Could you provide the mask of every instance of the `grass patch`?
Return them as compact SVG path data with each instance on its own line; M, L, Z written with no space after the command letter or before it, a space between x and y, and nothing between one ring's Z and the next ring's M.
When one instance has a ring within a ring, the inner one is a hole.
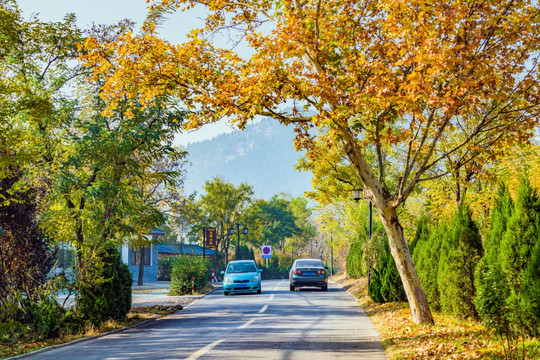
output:
M76 334L65 334L61 333L59 337L55 339L36 341L27 336L22 337L9 343L4 343L0 342L0 358L10 357L27 353L44 348L49 346L58 345L79 339L93 336L135 325L147 320L154 320L159 318L176 312L184 308L180 305L174 305L170 306L156 305L157 306L136 307L132 308L125 320L120 321L110 320L97 327L90 324L86 326L84 330Z
M504 351L500 342L479 323L473 320L461 319L437 313L433 314L436 325L420 325L413 323L408 303L387 303L381 304L373 302L367 294L367 279L350 279L341 273L331 279L340 284L358 299L358 303L366 312L378 331L389 360L416 359L504 359ZM527 355L519 359L540 359L540 339L529 339L526 343Z

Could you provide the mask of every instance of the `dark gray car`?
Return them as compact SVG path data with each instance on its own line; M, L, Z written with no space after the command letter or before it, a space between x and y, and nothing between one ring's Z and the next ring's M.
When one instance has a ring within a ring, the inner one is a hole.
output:
M290 287L290 291L294 291L298 287L320 287L323 291L327 291L328 288L327 283L327 267L318 259L297 259L291 268L289 273Z

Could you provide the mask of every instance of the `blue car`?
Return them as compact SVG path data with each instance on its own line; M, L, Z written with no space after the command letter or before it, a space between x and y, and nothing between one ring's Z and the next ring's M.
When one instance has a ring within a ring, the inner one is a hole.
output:
M254 260L238 260L229 262L225 271L222 271L221 274L224 275L223 280L223 287L224 295L229 295L229 293L235 293L256 292L257 294L261 294L261 275L262 269L258 269Z

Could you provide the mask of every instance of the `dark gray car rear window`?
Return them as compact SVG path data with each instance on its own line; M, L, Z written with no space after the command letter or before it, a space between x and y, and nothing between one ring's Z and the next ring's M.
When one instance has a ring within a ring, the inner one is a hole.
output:
M323 267L323 265L321 261L313 260L301 260L296 262L296 267Z

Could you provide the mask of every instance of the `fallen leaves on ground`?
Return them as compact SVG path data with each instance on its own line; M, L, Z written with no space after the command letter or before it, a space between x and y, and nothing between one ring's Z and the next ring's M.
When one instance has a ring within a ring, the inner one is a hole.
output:
M408 303L387 303L381 304L373 302L367 294L367 279L350 279L341 274L331 278L340 284L358 299L359 304L363 307L377 329L389 359L447 359L451 360L464 359L500 359L504 358L503 348L494 336L486 331L480 323L474 320L461 319L436 313L434 315L435 325L417 324L413 323ZM539 341L535 340L535 345L538 345Z

